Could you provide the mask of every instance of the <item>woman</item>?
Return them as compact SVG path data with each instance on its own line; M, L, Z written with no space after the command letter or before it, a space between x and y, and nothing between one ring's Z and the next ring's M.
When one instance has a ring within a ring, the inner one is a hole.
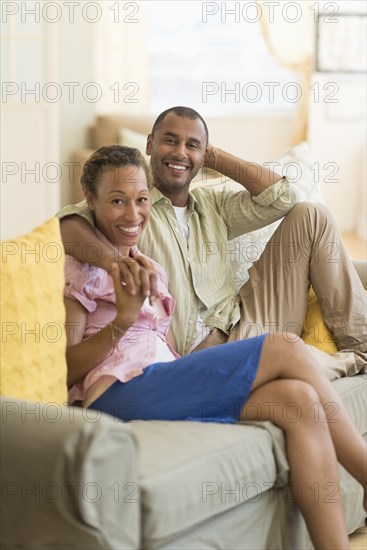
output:
M65 301L67 316L68 348L67 352L70 401L81 400L84 405L113 415L123 420L143 419L188 420L231 423L241 420L270 420L285 431L291 486L301 488L301 497L297 492L297 503L304 516L315 548L346 549L348 542L339 490L332 503L321 496L316 503L312 489L316 481L321 491L339 487L337 460L362 484L367 495L366 444L349 418L342 402L330 383L300 340L294 341L279 334L267 335L211 348L180 358L171 345L169 327L175 303L168 292L166 276L160 265L156 264L158 299L146 296L146 279L154 276L149 263L138 251L136 244L148 220L150 209L149 198L150 172L138 150L115 145L98 149L85 164L82 176L82 185L100 237L114 249L117 258L135 283L137 291L132 295L121 281L119 267L114 263L112 277L103 269L79 262L68 255L66 263ZM323 407L332 402L335 406L332 422L328 422ZM282 412L290 404L295 405L298 421Z

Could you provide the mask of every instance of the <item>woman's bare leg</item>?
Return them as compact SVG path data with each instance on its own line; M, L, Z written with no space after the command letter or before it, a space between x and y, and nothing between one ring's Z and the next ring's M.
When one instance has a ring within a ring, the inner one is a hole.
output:
M283 429L286 435L291 481L301 490L298 505L304 516L310 532L311 537L316 548L348 548L348 541L339 490L337 459L362 485L365 491L364 506L367 511L367 449L366 444L351 420L340 397L301 340L294 342L282 335L276 334L268 337L264 344L259 367L250 396L241 417L248 420L259 419L259 406L261 411L261 419L270 420ZM285 413L291 403L300 407L300 417L296 422Z
M318 395L310 385L301 381L289 380L277 380L264 384L252 392L242 412L242 420L270 420L285 431L287 454L290 466L290 489L296 504L302 513L308 528L315 550L347 550L348 540L339 488L339 481L336 454L322 407L318 421L315 420L312 408L315 403L319 403ZM300 417L296 422L292 419L296 416Z
M356 428L349 415L342 400L301 339L294 341L295 335L289 335L289 338L280 334L275 334L268 337L264 344L259 367L252 389L258 388L264 383L277 379L299 380L310 384L318 394L319 402L311 405L315 421L324 407L326 415L325 421L328 425L338 460L347 471L363 486L365 493L364 506L367 512L367 448L366 443Z

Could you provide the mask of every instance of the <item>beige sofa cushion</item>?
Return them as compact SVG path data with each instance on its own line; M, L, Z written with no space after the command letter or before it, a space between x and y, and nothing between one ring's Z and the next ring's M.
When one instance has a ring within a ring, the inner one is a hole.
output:
M94 134L94 141L93 146L96 148L107 145L119 143L119 132L122 127L125 127L136 132L145 134L147 135L150 131L154 122L155 118L143 117L137 117L135 116L131 117L123 115L120 116L116 115L102 115L97 117Z
M211 423L147 421L130 423L140 447L140 463L139 468L143 518L143 543L146 548L158 547L193 529L215 517L247 502L258 502L262 494L274 487L284 487L288 480L289 469L285 451L285 441L281 430L269 422L260 422L255 425L249 424L225 425ZM360 433L367 433L366 409L367 405L367 379L363 375L336 380L334 388L343 396L344 402ZM334 410L327 410L331 416ZM353 492L351 499L356 498Z
M259 427L246 425L226 425L210 423L185 422L144 421L130 424L138 440L140 451L140 463L139 468L143 518L143 547L153 547L182 533L217 515L229 510L252 498L256 500L259 496L275 483L277 476L276 460L273 453L271 436L266 430Z

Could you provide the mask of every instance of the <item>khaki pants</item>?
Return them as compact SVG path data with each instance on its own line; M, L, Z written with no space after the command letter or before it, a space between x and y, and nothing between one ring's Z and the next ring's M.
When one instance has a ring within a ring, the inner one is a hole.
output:
M336 224L327 208L320 204L306 203L299 203L286 216L275 232L258 261L249 269L249 279L239 291L241 302L241 319L228 338L220 330L215 330L197 349L229 341L252 337L267 332L271 334L275 332L282 333L289 339L288 333L300 336L305 319L309 290L312 285L321 305L324 320L333 334L339 353L330 355L309 346L316 358L329 372L330 378L355 374L362 371L367 372L367 311L366 292L344 247Z

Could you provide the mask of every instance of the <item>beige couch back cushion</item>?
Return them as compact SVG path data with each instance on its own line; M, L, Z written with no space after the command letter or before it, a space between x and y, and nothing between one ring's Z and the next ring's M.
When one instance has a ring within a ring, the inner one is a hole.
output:
M142 116L142 117L119 115L104 115L99 117L98 115L92 137L92 146L96 148L106 145L117 143L119 138L118 134L120 128L125 127L135 131L143 133L147 135L150 131L154 122L155 117Z

